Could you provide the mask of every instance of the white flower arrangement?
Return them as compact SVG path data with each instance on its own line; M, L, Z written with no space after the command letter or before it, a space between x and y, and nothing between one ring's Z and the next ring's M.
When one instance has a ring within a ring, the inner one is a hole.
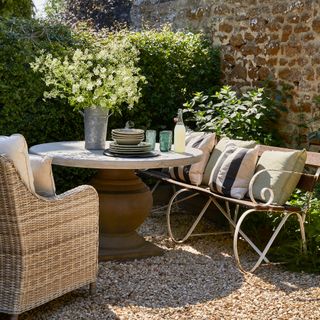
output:
M71 106L76 110L96 106L114 111L119 111L122 104L126 103L130 109L139 99L141 94L139 85L145 82L145 77L140 74L140 69L136 66L138 59L138 51L125 38L119 39L113 38L112 41L108 41L103 44L99 43L95 45L92 49L76 49L71 54L61 58L57 58L50 54L46 54L43 50L31 65L33 70L42 74L42 78L48 88L44 93L44 98L66 98Z

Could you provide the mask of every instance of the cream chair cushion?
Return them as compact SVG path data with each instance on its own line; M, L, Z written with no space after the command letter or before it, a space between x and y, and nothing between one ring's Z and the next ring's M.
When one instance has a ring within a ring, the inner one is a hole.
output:
M20 134L14 134L10 136L0 136L0 153L12 161L22 180L31 192L35 192L34 184L34 180L28 154L28 147L25 138Z
M37 155L29 154L30 162L32 170L34 181L34 185L36 193L42 196L46 197L55 196L55 185L53 176L52 171L52 159L47 156L41 156Z

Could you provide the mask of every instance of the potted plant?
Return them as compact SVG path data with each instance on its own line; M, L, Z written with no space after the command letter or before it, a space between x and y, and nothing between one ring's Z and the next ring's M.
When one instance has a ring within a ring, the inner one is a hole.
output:
M114 112L121 112L121 109L124 105L131 109L139 99L141 94L139 85L145 81L145 77L140 74L140 70L137 66L138 56L138 50L124 37L113 37L109 41L105 38L104 42L100 41L95 42L90 48L73 50L63 57L54 57L52 54L41 51L40 54L31 65L32 70L40 73L48 89L44 93L44 99L60 97L65 98L74 110L84 110L85 126L85 147L88 149L104 149L107 129L107 125L108 117Z

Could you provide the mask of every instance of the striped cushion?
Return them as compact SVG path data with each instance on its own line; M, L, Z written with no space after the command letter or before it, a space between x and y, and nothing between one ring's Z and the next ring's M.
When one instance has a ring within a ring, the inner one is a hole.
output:
M211 152L214 146L216 141L214 133L197 132L193 132L187 134L186 141L186 146L189 147L198 148L202 150L203 154L200 161L194 164L185 166L174 167L169 169L170 176L174 179L186 182L190 184L196 185L200 185L202 181L203 173Z
M254 141L234 140L233 138L232 140L226 137L222 137L219 141L215 146L209 158L208 162L204 171L202 184L207 185L209 185L210 176L213 169L217 161L222 153L225 149L227 144L232 142L234 144L238 147L247 148L247 149L256 147L256 142Z
M228 143L226 148L219 158L211 173L209 184L210 189L226 196L238 199L242 199L247 193L250 181L253 175L254 175L255 167L258 157L258 148L250 149L238 147L232 143Z

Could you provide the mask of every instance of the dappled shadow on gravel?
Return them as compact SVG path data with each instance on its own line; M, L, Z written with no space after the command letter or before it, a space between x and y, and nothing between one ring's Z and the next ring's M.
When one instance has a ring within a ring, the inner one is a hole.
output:
M230 258L220 257L214 259L196 252L190 252L179 249L167 252L164 256L145 259L122 263L117 263L113 262L100 264L99 281L99 290L102 292L108 292L106 297L111 304L120 305L137 305L150 308L179 307L203 302L220 298L229 294L240 287L243 280L242 273L226 271L230 266Z

